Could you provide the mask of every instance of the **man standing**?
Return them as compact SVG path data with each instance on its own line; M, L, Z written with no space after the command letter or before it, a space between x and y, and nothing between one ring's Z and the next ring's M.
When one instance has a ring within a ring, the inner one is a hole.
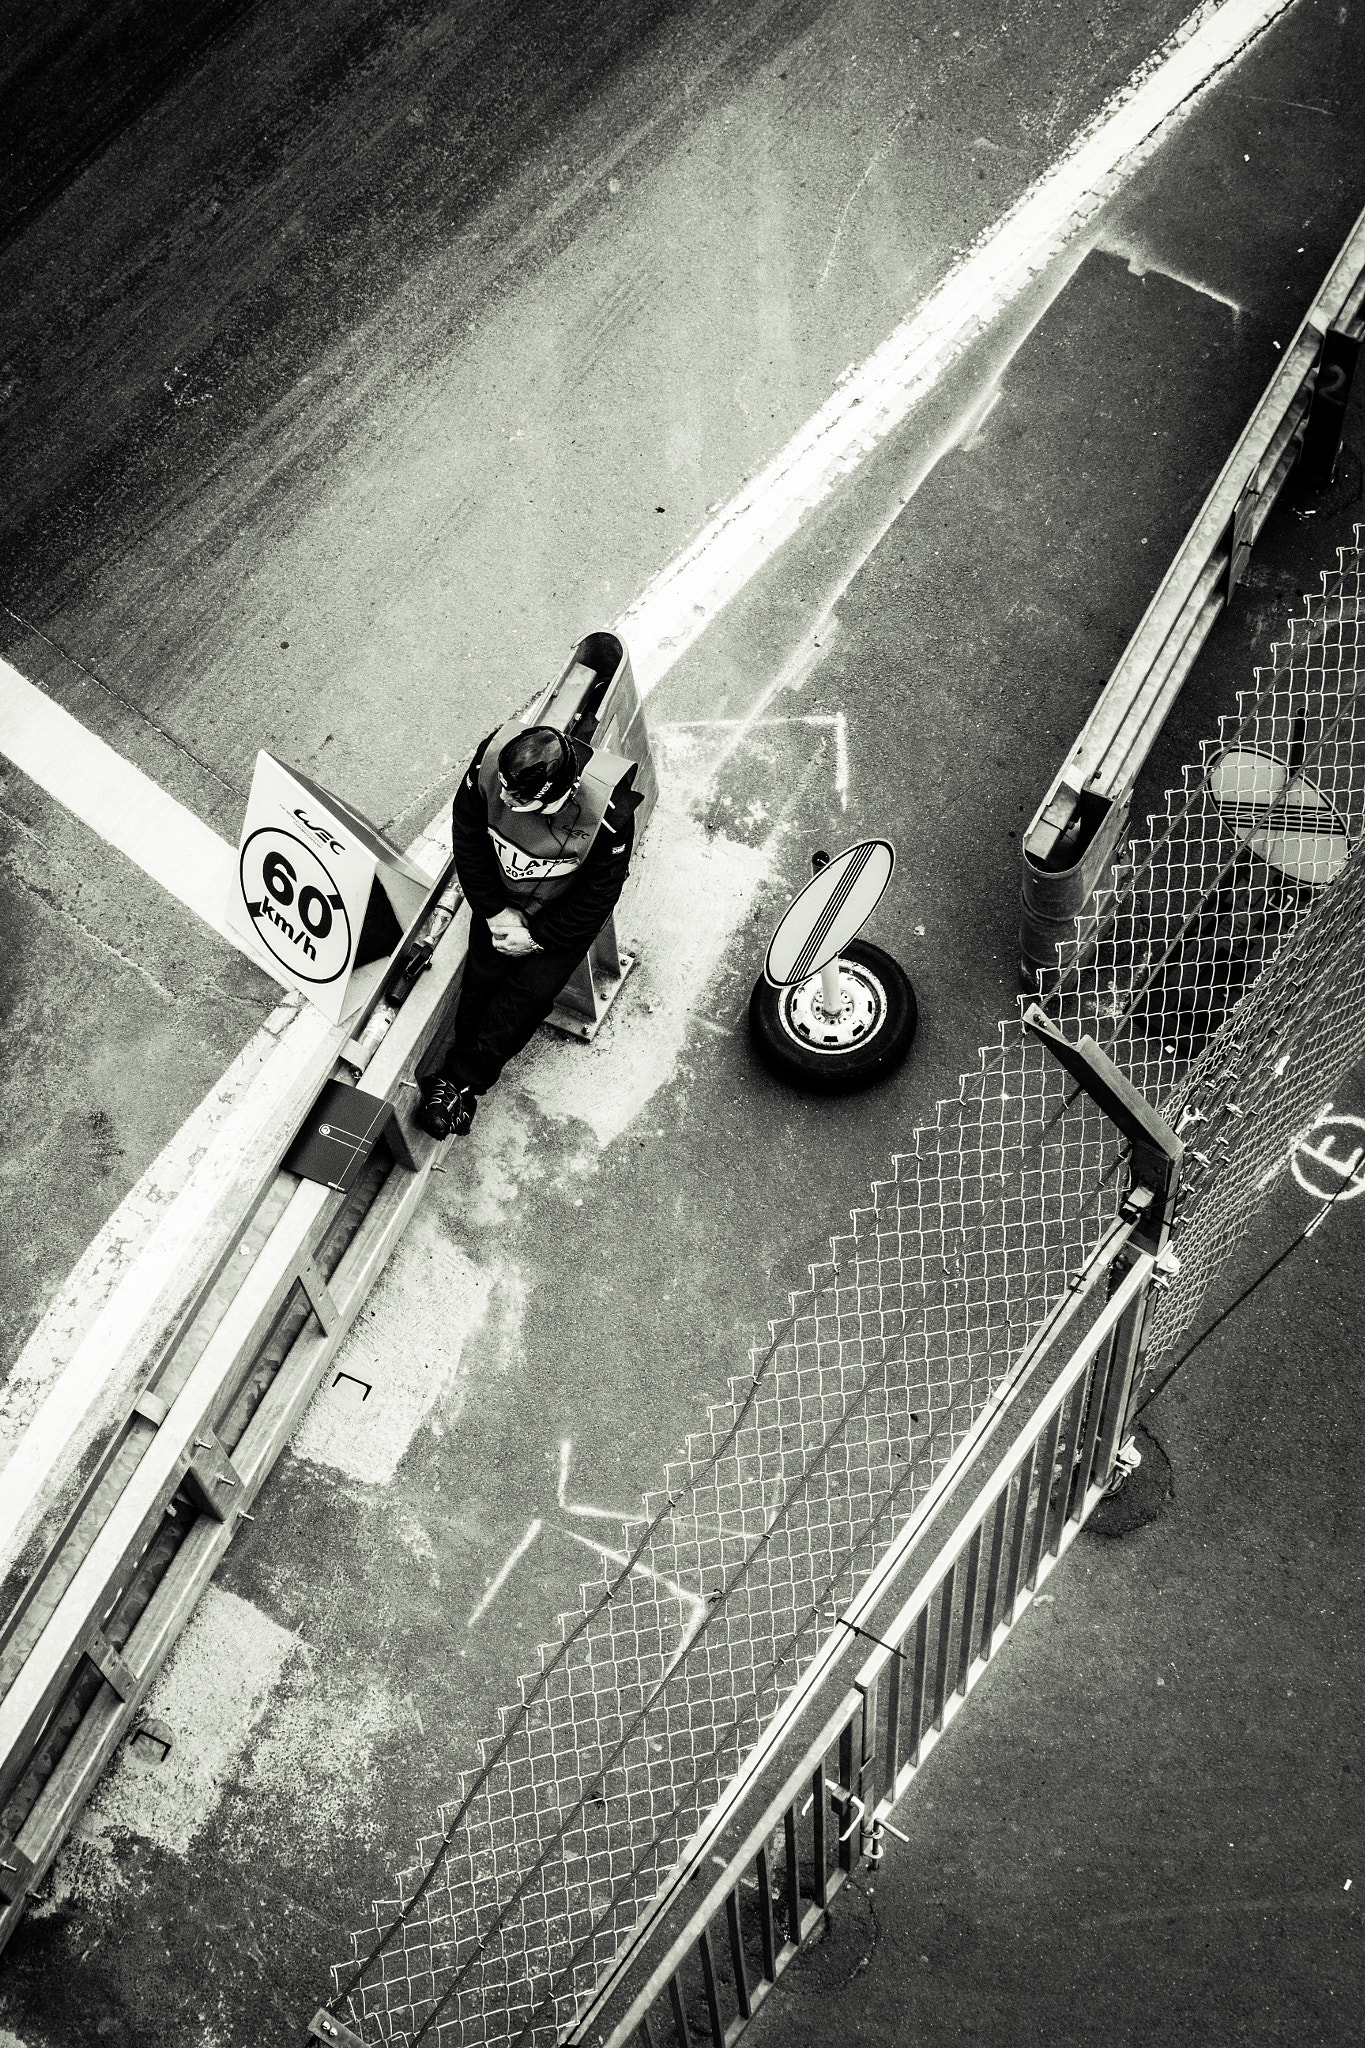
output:
M496 1081L505 1063L526 1045L615 906L628 873L633 844L633 815L642 797L632 788L636 767L623 759L572 740L556 728L512 721L485 740L476 752L453 803L453 850L459 881L471 911L470 934L452 1045L439 1075L426 1077L417 1123L435 1138L468 1134L480 1096Z

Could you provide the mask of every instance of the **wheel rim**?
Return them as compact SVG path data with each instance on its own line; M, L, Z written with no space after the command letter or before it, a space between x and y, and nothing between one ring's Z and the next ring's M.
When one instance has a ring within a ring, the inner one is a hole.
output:
M777 1014L784 1035L803 1049L836 1058L865 1046L882 1028L888 1013L886 990L878 976L863 961L839 959L841 1001L838 1012L831 1017L823 1007L821 975L781 991Z

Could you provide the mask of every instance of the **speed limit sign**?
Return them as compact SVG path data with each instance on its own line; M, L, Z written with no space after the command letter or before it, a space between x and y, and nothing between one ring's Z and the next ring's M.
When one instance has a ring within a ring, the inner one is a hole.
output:
M351 928L343 897L320 855L299 837L272 825L255 830L242 846L239 863L241 891L258 936L275 958L302 982L320 985L335 981L348 967L352 950Z
M267 951L278 968L334 1022L341 1022L365 1001L383 977L396 946L424 907L431 883L374 825L336 796L263 752L259 753L240 844L236 888L228 910L228 923Z

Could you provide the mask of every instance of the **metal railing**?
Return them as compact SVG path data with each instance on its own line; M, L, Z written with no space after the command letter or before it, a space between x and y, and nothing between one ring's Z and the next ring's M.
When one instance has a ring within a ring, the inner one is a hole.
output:
M99 1446L89 1474L61 1524L11 1578L21 1581L0 1627L0 1947L8 1939L202 1593L395 1245L444 1149L410 1124L417 1069L442 1019L464 958L464 926L450 869L434 886L429 908L358 1042L350 1040L338 1065L330 1041L325 1073L364 1085L396 1110L384 1139L349 1192L273 1167L259 1174L228 1236L221 1228L213 1281L190 1303L174 1340L147 1360L145 1382L128 1412ZM278 1136L281 1153L298 1124L296 1118ZM412 975L424 957L431 971Z
M208 1205L174 1270L150 1290L134 1268L118 1357L81 1381L90 1398L72 1403L64 1434L20 1472L10 1502L14 1549L0 1583L0 1940L2 1949L121 1739L133 1727L143 1698L325 1374L446 1150L412 1124L420 1070L457 996L469 926L448 854L410 938L396 955L380 992L349 1026L315 1031L274 1096L230 1186ZM642 828L657 797L657 783L627 650L612 632L580 640L557 680L537 696L530 714L635 761ZM358 1181L348 1188L301 1177L281 1163L329 1079L363 1086L394 1112ZM589 1037L624 974L610 925L565 991L563 1027Z
M1057 949L1118 853L1138 775L1205 641L1242 578L1253 545L1299 458L1316 469L1315 483L1327 482L1335 462L1350 375L1365 327L1365 212L1359 217L1082 729L1034 815L1022 843L1021 961L1027 982L1056 963Z
M819 1928L830 1904L861 1862L879 1863L894 1812L975 1686L1106 1492L1125 1427L1135 1355L1149 1288L1164 1283L1150 1252L1116 1264L1131 1232L1124 1227L1099 1246L1072 1288L1078 1298L1121 1271L1107 1304L925 1565L920 1562L958 1499L947 1499L883 1587L879 1610L909 1582L911 1589L888 1622L840 1617L850 1640L871 1639L875 1646L779 1783L765 1798L768 1779L751 1769L746 1795L700 1846L724 1867L680 1928L663 1916L563 2038L612 2048L658 2048L668 2029L687 2048L696 2034L729 2048L791 1962ZM991 1461L979 1445L972 1475Z

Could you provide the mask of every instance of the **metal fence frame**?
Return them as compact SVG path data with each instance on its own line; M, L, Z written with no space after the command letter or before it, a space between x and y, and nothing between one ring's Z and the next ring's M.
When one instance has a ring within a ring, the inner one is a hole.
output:
M1330 349L1357 349L1365 329L1365 211L1359 216L1083 726L1040 803L1021 841L1021 966L1028 985L1055 963L1057 949L1118 854L1138 775L1214 625L1233 597L1256 540L1303 452L1317 416L1330 407L1334 429L1345 394L1318 384ZM1069 836L1078 834L1073 851L1065 853Z
M875 1612L912 1585L890 1620L872 1627L842 1615L846 1644L870 1637L875 1644L835 1709L812 1729L819 1694L807 1700L784 1746L805 1737L798 1759L765 1799L770 1774L751 1761L740 1796L692 1848L691 1869L706 1855L724 1868L679 1928L679 1912L657 1916L650 1940L638 1943L564 2037L565 2044L601 2043L603 2048L659 2048L658 2024L670 2019L679 2048L691 2048L689 2007L716 2048L730 2048L778 1979L819 1927L833 1899L861 1862L878 1863L892 1815L994 1658L1108 1489L1131 1403L1134 1348L1151 1287L1163 1285L1160 1261L1147 1251L1131 1257L1109 1300L957 1520L949 1522L960 1488L940 1504L881 1584ZM1078 1301L1110 1282L1135 1225L1112 1230L1072 1284ZM950 1524L926 1569L919 1560L945 1524ZM986 1447L978 1443L974 1466L986 1461Z

